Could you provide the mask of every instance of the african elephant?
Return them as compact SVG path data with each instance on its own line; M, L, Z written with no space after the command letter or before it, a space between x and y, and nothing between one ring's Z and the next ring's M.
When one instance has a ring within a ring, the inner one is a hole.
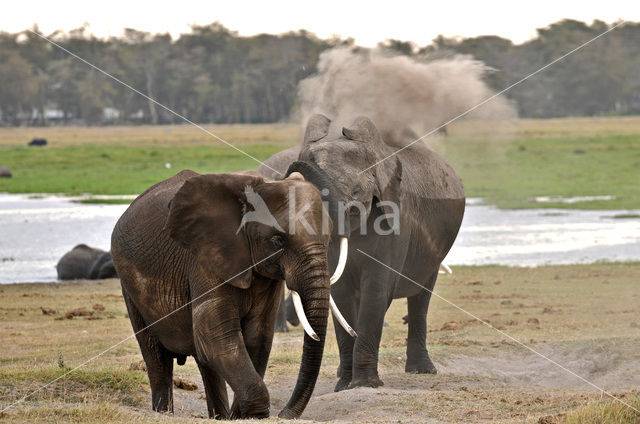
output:
M116 278L117 274L112 262L110 253L100 249L90 247L84 244L79 244L61 258L56 266L59 281L60 280L85 279L93 279Z
M181 366L189 355L194 357L204 381L209 416L225 418L268 417L270 405L268 391L263 379L272 344L275 317L280 301L284 280L292 293L296 311L305 330L302 358L298 378L291 397L279 416L283 418L296 418L301 415L311 395L320 369L330 305L330 281L327 264L328 233L322 230L324 213L319 191L296 172L280 182L268 181L254 172L202 175L191 171L184 171L153 186L139 196L122 215L113 231L111 249L115 266L120 276L124 299L146 365L152 392L152 408L157 411L173 411L172 377L174 357ZM234 391L234 402L229 409L225 381Z
M336 191L343 204L337 219L343 221L342 235L348 235L348 258L345 271L341 279L331 287L332 296L348 322L354 323L359 337L354 340L341 328L335 327L340 353L340 378L335 387L336 391L358 386L382 386L377 369L379 345L386 311L394 298L408 298L408 330L405 372L437 373L426 348L426 317L432 290L438 275L438 268L454 242L462 221L465 205L465 195L459 175L441 157L421 142L409 145L415 138L403 130L382 136L371 120L362 116L336 134L330 133L331 120L322 115L313 115L306 128L303 143L272 156L258 169L262 174L299 172L321 190ZM329 249L329 266L337 262L337 238L333 237ZM398 272L414 281L400 277Z

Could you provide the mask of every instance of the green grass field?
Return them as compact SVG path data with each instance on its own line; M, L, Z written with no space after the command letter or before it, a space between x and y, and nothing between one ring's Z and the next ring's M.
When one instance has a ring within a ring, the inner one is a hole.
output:
M446 138L427 138L428 143L451 163L462 177L468 197L481 197L502 208L640 209L640 117L623 118L586 118L543 120L524 120L509 126L465 121L452 125ZM258 163L193 127L180 126L83 128L73 127L0 129L0 164L12 170L13 179L0 179L0 192L20 193L109 194L137 194L152 184L185 169L211 173L256 168ZM236 125L206 126L209 130L260 160L296 143L302 131L295 125L274 124L270 125ZM574 203L540 203L533 199L538 196L614 196L614 200L603 200ZM34 136L46 137L50 144L43 148L30 148L25 145Z
M617 209L640 209L640 135L624 136L514 139L476 144L453 139L447 147L448 159L462 177L468 196L486 198L488 202L507 209L546 207L551 208ZM614 196L615 200L601 200L568 204L556 202L538 203L531 199L538 196L564 197L599 196Z
M190 169L202 173L227 172L254 167L253 162L257 168L258 163L230 148L212 145L170 146L116 146L94 145L36 149L25 147L13 147L5 148L0 152L3 162L13 171L13 178L0 181L0 190L15 193L62 193L72 195L88 193L95 194L137 194L159 181L166 179L184 169ZM262 161L280 150L281 146L267 145L243 146L246 152ZM171 168L165 167L167 163L171 164Z

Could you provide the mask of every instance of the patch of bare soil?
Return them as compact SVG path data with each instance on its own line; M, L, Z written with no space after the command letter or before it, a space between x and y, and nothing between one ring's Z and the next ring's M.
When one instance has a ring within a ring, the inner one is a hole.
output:
M333 389L336 380L334 367L324 366L312 398L304 413L300 422L321 422L342 423L357 422L380 423L410 423L475 422L536 422L562 416L566 412L601 397L600 393L583 381L535 354L511 348L496 350L485 356L454 356L437 360L439 375L407 374L397 369L382 371L381 376L386 385L378 388L360 388L334 393ZM629 392L640 387L640 357L632 351L632 344L590 343L583 346L552 346L547 344L535 346L536 350L598 386L617 395ZM189 375L197 387L195 391L174 389L175 415L185 417L206 417L206 403L202 383L198 375ZM275 375L268 373L266 379L270 391L272 417L276 417L290 396L297 374Z
M576 376L571 375L570 371L602 388L636 388L640 386L640 358L637 353L629 351L629 346L613 346L609 343L603 344L592 342L587 345L570 349L545 345L533 347L540 355L527 351L523 353L496 351L494 355L469 357L463 356L448 358L441 361L439 371L456 375L473 375L487 377L512 385L533 385L550 388L587 388L592 387ZM561 365L564 369L551 363L549 359Z

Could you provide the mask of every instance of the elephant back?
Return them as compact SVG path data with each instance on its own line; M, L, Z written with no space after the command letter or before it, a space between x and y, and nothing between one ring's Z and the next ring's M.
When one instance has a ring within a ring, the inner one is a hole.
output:
M259 173L268 179L275 180L279 180L283 179L290 165L298 159L302 145L295 145L295 146L288 148L273 155L263 162L257 169Z

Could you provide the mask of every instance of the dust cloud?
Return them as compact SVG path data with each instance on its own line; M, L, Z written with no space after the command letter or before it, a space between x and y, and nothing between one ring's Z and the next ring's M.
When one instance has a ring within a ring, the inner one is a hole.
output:
M482 79L489 70L484 64L467 56L455 56L444 59L425 61L404 56L391 56L377 49L366 49L355 47L339 47L324 52L320 56L317 73L301 81L298 88L298 109L295 117L304 125L313 113L324 113L338 125L331 125L334 131L351 122L356 116L369 116L383 134L394 134L408 127L421 135L431 131L495 94ZM512 122L516 117L515 110L505 97L500 96L479 107L467 116L470 120Z

